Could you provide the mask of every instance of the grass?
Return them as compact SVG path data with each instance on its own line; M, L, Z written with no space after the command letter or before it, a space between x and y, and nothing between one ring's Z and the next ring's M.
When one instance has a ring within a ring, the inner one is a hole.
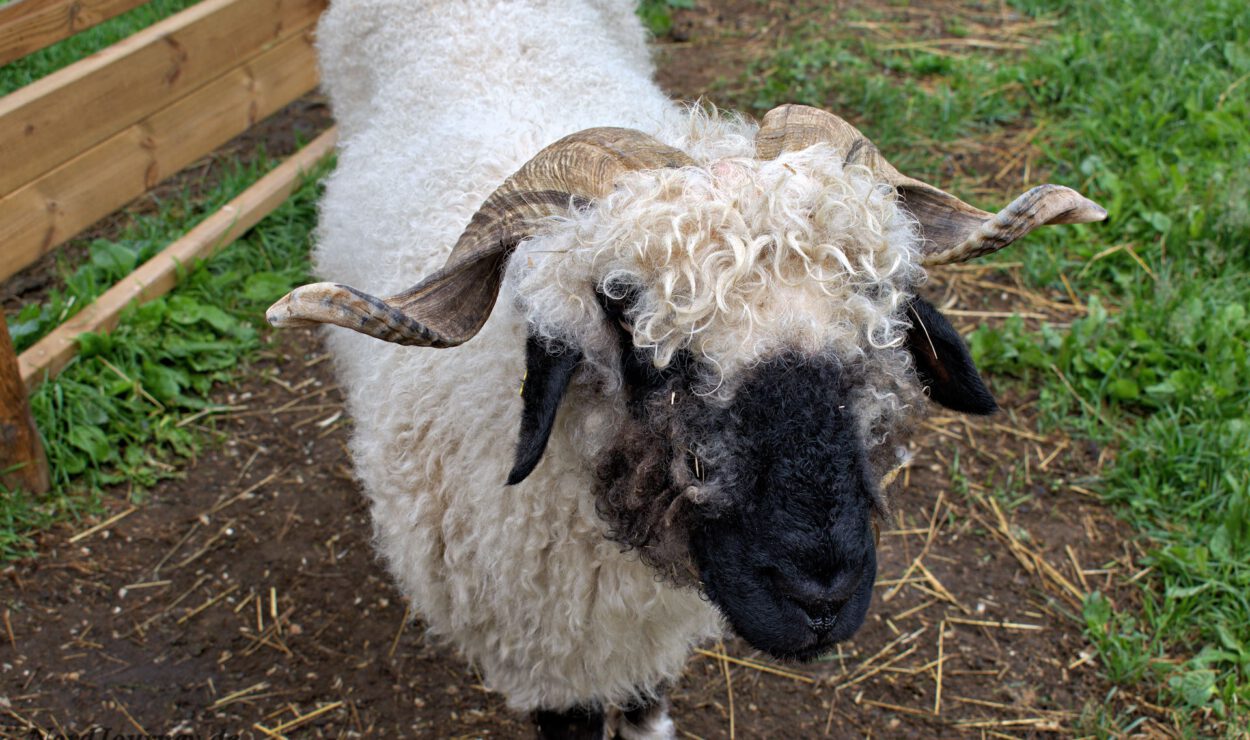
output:
M673 23L672 11L676 9L690 9L695 7L694 0L640 0L637 10L639 16L654 36L663 36L671 31Z
M6 95L15 90L123 39L140 29L148 26L196 3L199 0L152 0L147 3L55 44L22 58L0 66L0 96Z
M881 17L845 15L840 23L862 21L861 29L840 33L827 21L785 41L726 91L733 103L762 111L781 102L802 102L848 113L899 165L951 187L951 144L982 141L1037 127L1038 167L1108 207L1111 219L1101 226L1044 230L1010 253L1034 288L1062 296L1066 277L1089 305L1088 315L1069 326L1028 329L1020 319L978 329L969 339L980 368L1039 387L1043 425L1109 445L1118 453L1096 488L1144 538L1150 575L1140 580L1140 608L1131 614L1100 593L1090 596L1082 618L1110 678L1120 684L1148 686L1160 701L1178 709L1187 735L1218 724L1232 734L1250 719L1250 322L1250 118L1250 19L1241 0L1202 0L1180 12L1165 0L1014 0L1015 9L1039 21L1022 51L1007 54L960 46L907 48L864 31ZM1131 730L1141 715L1100 711L1093 722L1107 732ZM962 39L972 33L965 18L950 13L940 36ZM952 188L984 193L986 183L956 178ZM1005 193L979 205L992 209L1005 203Z
M188 266L177 288L167 296L127 310L112 334L81 336L79 354L60 376L38 388L30 400L53 472L53 492L37 499L14 491L0 496L0 560L30 554L33 534L53 522L99 511L101 487L126 482L136 494L177 470L170 464L197 451L202 437L193 427L178 425L186 416L209 407L213 385L234 380L248 354L259 348L264 309L287 291L308 279L308 247L323 166L283 204L237 242L209 260ZM167 200L157 214L138 218L118 238L91 243L91 259L65 275L65 289L54 291L45 304L28 306L9 324L16 341L26 346L60 323L59 319L107 288L114 279L185 232L193 224L252 183L277 162L263 157L248 166L234 165L203 199L190 204L181 199Z
M1165 0L1012 0L1014 8L1039 22L1007 40L1023 47L1006 53L971 45L982 33L969 17L949 12L941 18L941 37L970 40L964 47L909 46L869 32L883 18L851 11L785 39L723 92L728 103L760 112L780 102L802 102L848 113L898 165L958 190L972 190L984 208L1003 204L1002 197L985 198L986 184L950 171L955 146L1036 129L1037 167L1108 206L1112 218L1105 225L1044 230L1011 252L1033 288L1061 295L1066 277L1090 311L1069 326L1032 329L1016 319L978 329L969 340L981 368L1038 389L1042 424L1114 448L1115 460L1094 485L1141 536L1150 573L1139 581L1138 607L1131 612L1102 594L1090 595L1081 618L1110 679L1176 708L1185 733L1196 735L1219 724L1231 735L1246 724L1250 685L1250 308L1250 28L1243 0L1198 0L1181 11ZM306 277L306 246L318 188L312 180L240 243L207 263L189 267L182 286L164 298L129 312L113 335L84 337L81 357L31 399L58 479L53 494L39 499L8 493L0 498L0 557L30 551L32 533L53 521L99 509L98 487L125 480L142 487L171 472L168 461L194 452L200 440L177 421L207 405L210 385L234 377L239 358L256 347L262 307ZM114 240L95 242L88 264L66 273L65 289L10 322L16 341L24 347L120 274L187 228L186 219L229 197L263 170L233 172L204 205L173 201ZM187 0L159 0L0 70L0 94L17 88L191 3ZM1093 703L1085 722L1098 733L1124 733L1138 727L1142 714ZM644 0L641 12L653 32L663 35L686 0Z
M203 440L193 427L178 424L185 417L208 407L213 384L233 381L249 354L259 347L264 308L308 276L308 239L315 220L318 175L328 169L323 167L283 204L234 245L212 259L187 266L174 292L143 306L129 308L112 334L81 336L79 354L59 377L40 387L30 399L53 473L53 491L39 498L15 491L0 491L0 561L33 554L35 534L53 523L101 511L101 487L127 482L134 497L161 478L176 474L175 461L195 453ZM87 246L88 258L77 266L59 262L61 282L41 303L28 304L7 320L17 351L23 351L279 163L259 150L249 165L231 161L210 184L186 182L184 190L161 201L155 214L135 216L113 239L96 239ZM193 4L195 0L156 0L59 43L0 68L0 94L6 94Z

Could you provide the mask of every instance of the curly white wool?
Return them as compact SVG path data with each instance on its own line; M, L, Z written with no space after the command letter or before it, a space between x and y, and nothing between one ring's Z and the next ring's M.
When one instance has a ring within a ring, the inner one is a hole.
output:
M331 329L325 333L355 426L350 444L354 467L371 505L376 545L391 575L433 636L454 645L517 710L561 709L589 701L630 702L679 675L692 645L721 631L718 614L697 593L664 587L644 564L606 539L592 499L592 464L586 455L612 439L616 410L583 382L570 389L541 464L528 480L512 489L504 486L516 440L526 329L505 288L492 316L475 339L452 350L415 349L384 343L350 331ZM326 182L314 254L317 274L382 296L404 289L443 264L458 235L489 193L542 147L572 132L595 126L621 126L656 132L688 118L653 84L644 33L630 0L574 0L415 2L411 0L335 0L324 14L317 33L323 82L341 129L338 165Z
M575 217L558 222L522 250L528 259L516 261L516 289L528 320L546 335L567 337L582 346L595 344L597 306L592 291L601 286L609 295L635 291L630 321L637 345L653 350L655 365L666 366L677 350L686 349L718 369L718 383L774 353L790 350L831 353L847 364L861 360L866 352L900 346L906 327L900 310L923 273L919 263L915 226L898 205L894 193L860 166L844 166L838 153L822 145L764 162L742 155L685 168L634 173L623 178L613 193ZM714 142L715 131L697 111L693 116ZM733 141L737 126L731 121L723 127Z

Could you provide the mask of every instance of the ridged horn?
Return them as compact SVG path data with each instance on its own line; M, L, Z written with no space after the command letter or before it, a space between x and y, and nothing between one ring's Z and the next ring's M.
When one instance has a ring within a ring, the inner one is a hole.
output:
M468 341L482 328L495 303L508 258L519 242L532 235L541 219L585 205L609 193L618 177L629 171L693 165L689 156L638 131L620 128L591 128L568 136L541 150L488 197L458 240L444 267L402 293L381 299L345 285L326 282L298 287L270 307L266 316L271 325L284 328L324 323L339 325L389 342L412 346L453 347Z
M922 239L923 264L930 265L967 261L999 250L1042 225L1086 223L1104 220L1107 214L1103 208L1067 187L1051 184L1034 187L1017 198L996 215L985 212L929 184L902 174L883 157L872 142L855 127L838 116L819 109L800 105L784 105L770 111L765 115L756 138L757 158L773 159L785 152L801 150L820 143L829 144L843 152L847 163L865 166L879 178L896 188L903 206L919 222Z

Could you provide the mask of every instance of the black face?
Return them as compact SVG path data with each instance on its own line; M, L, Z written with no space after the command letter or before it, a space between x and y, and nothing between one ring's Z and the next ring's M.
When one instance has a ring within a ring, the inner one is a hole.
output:
M873 520L876 515L876 476L859 435L851 394L853 380L833 360L798 355L779 357L751 369L728 403L713 403L693 392L701 370L691 357L680 354L662 371L653 367L648 354L634 348L627 318L628 300L601 299L607 320L619 336L630 418L598 469L597 505L612 538L635 550L666 579L682 585L698 584L738 633L756 648L782 659L808 660L857 632L869 608L877 569ZM923 342L923 347L912 347L918 378L938 402L976 413L993 411L993 403L956 332L935 309L916 298L910 343ZM537 464L560 397L581 355L574 350L530 342L521 440L511 482L518 482Z
M862 623L869 606L877 569L872 521L876 496L841 371L830 362L782 359L760 365L740 387L729 407L717 413L718 443L726 449L709 478L728 500L728 505L703 511L691 528L691 548L706 593L742 637L755 647L780 658L807 660L827 651L834 643L851 637Z

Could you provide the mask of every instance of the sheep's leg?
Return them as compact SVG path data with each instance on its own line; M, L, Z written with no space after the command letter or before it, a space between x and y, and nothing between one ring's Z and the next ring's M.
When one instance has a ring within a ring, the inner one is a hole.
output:
M654 700L622 711L618 734L619 740L671 740L676 737L675 725L669 715L669 703L666 695L660 691Z
M532 715L537 728L539 738L543 740L604 740L606 724L605 712L599 706L587 707L580 706L564 711L537 710Z

